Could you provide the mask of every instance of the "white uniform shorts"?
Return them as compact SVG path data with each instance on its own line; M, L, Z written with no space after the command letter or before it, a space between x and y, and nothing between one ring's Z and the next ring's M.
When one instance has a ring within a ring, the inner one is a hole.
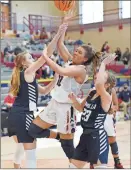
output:
M111 115L107 114L104 124L105 131L106 131L108 136L111 137L115 137L116 136L115 125L113 119L113 115Z
M75 111L72 106L71 104L67 104L59 103L55 100L53 99L52 98L48 105L49 106L45 107L44 111L39 114L38 116L44 121L50 124L57 125L57 131L63 134L67 134L74 133L76 129L76 123L77 123L76 119L76 115Z

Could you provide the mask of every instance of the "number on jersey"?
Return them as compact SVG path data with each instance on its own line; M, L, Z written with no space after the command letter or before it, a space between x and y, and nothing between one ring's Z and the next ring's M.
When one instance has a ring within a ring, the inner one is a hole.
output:
M81 119L86 122L87 122L92 112L93 111L88 110L84 110L84 113L83 111Z
M61 86L61 81L63 80L63 76L60 76L59 74L59 78L57 84L59 86Z

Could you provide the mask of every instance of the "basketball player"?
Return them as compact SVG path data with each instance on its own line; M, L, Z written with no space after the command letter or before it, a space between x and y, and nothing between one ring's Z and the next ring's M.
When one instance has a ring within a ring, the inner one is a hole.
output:
M120 161L119 157L118 146L116 141L116 137L115 122L115 116L116 112L118 109L118 100L116 92L114 88L112 90L112 95L113 107L112 112L113 110L113 114L108 114L105 121L104 127L107 133L108 137L108 141L111 148L112 153L114 160L114 168L117 169L124 169Z
M118 109L118 100L116 92L114 88L112 88L112 100L113 104L112 107L110 111L111 111L111 114L107 114L104 124L105 131L107 132L109 145L110 145L112 153L114 160L115 165L114 163L115 170L116 169L123 169L123 167L121 163L120 162L119 156L118 153L118 146L116 140L115 122L115 116L116 112ZM94 77L94 84L95 82L97 77L97 73ZM90 165L90 169L94 169L93 165ZM114 80L114 87L116 83Z
M41 66L42 66L44 62L44 58L42 57L39 59L34 63L33 64L33 59L31 55L29 53L25 52L21 52L16 56L15 61L15 66L13 70L11 82L10 92L13 96L17 97L16 98L10 112L8 119L8 128L9 136L13 136L16 142L18 143L17 146L14 158L14 168L20 168L20 164L23 157L24 151L25 149L26 157L26 168L36 168L36 156L35 154L36 142L28 133L28 129L30 125L31 122L34 118L33 112L36 111L37 107L38 92L42 94L48 94L55 84L57 79L57 77L48 85L45 88L39 85L38 86L36 81L35 74L38 69L38 64L40 67L40 63L42 63ZM28 68L30 71L30 67L32 70L31 74L28 73Z
M68 96L72 100L74 108L81 112L83 111L82 115L81 116L81 123L83 130L79 143L75 150L74 155L71 161L70 168L83 168L87 162L94 164L95 168L99 168L99 169L108 167L107 166L108 156L108 143L107 136L106 132L104 128L104 123L106 116L110 109L112 104L112 97L110 91L111 91L114 84L114 81L115 77L111 74L110 73L105 71L105 67L107 63L108 64L116 58L115 54L111 55L103 60L100 67L95 84L95 88L97 89L90 92L88 97L81 103L78 102L74 94L73 93Z
M81 87L84 83L87 77L86 66L90 65L90 63L94 62L97 64L99 59L99 56L94 51L92 47L84 45L80 47L74 52L73 56L69 53L67 49L64 45L63 42L65 33L67 28L66 28L59 40L58 44L56 41L54 44L52 42L48 45L47 50L48 51L44 50L44 56L43 54L44 59L51 69L60 75L58 81L56 85L52 91L52 98L45 110L38 115L36 119L34 119L29 129L29 134L35 138L42 138L46 137L47 139L50 135L50 131L49 128L54 125L57 125L57 129L60 134L60 138L61 146L69 160L72 158L74 149L73 140L76 124L74 109L73 108L71 102L68 97L68 96L70 92L74 92L75 95L79 94L80 89ZM51 56L53 51L52 50L56 45L56 43L59 50L61 56L67 64L65 68L63 68L51 60L48 56ZM72 62L70 64L68 63L71 58ZM93 65L95 69L97 65ZM67 27L66 23L64 27ZM56 36L53 38L56 38L57 34Z

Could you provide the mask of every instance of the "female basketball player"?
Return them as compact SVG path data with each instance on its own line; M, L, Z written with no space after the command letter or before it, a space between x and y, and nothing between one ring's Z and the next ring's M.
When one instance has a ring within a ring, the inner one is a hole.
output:
M119 156L118 147L116 139L115 121L115 116L116 112L118 109L118 100L116 92L114 88L112 90L112 97L113 105L112 114L108 114L105 121L104 126L105 129L107 133L108 137L108 141L111 148L112 153L114 160L114 168L117 169L123 169L123 167L121 163L120 162Z
M34 119L33 111L37 110L37 106L38 92L42 94L48 94L55 84L57 79L57 77L48 85L45 88L39 85L38 86L36 81L35 74L40 63L42 63L41 66L43 65L44 61L43 56L39 59L34 63L33 64L33 59L31 55L30 54L26 52L22 52L17 55L15 59L15 67L14 67L12 75L10 92L12 95L16 97L8 119L9 121L9 126L8 128L9 136L14 136L15 141L18 143L17 148L15 153L14 164L14 168L20 168L20 164L23 157L24 150L25 148L26 158L26 168L36 168L36 159L35 152L36 144L35 139L28 135L28 129L32 120ZM30 67L35 69L33 69L31 74L28 73L28 69L30 69Z
M91 91L87 98L81 103L78 102L73 93L68 96L72 100L74 108L81 112L83 112L81 116L81 123L83 130L83 132L80 138L80 141L78 145L75 150L73 158L71 162L70 168L83 168L87 162L93 163L98 168L104 168L106 167L105 162L107 165L108 157L108 142L106 133L104 129L104 122L107 114L111 107L112 101L112 96L110 95L110 91L111 91L114 84L114 81L115 77L108 72L105 71L105 66L115 59L117 57L113 55L104 59L100 67L95 84L95 86L96 90Z
M38 115L36 119L34 119L29 129L29 134L35 138L45 137L49 138L50 132L49 127L53 126L53 125L57 124L57 128L59 133L60 133L60 139L61 145L67 157L70 159L72 158L74 149L73 142L73 133L75 132L75 128L76 124L74 111L72 107L71 102L68 97L69 93L72 92L77 95L79 92L81 87L84 83L86 79L87 74L86 70L86 66L90 65L90 63L94 62L94 67L95 69L98 63L99 59L99 58L98 54L94 52L93 47L84 45L80 47L74 52L73 56L69 53L66 47L64 46L63 41L66 29L62 35L59 40L57 44L61 57L63 58L65 62L67 62L71 59L72 59L72 63L68 64L69 65L64 68L63 68L52 61L48 56L52 55L51 51L56 45L55 43L51 45L50 43L47 48L47 53L45 49L44 52L44 56L43 54L44 59L46 62L51 68L54 71L60 75L57 83L51 94L52 94L52 98L45 110ZM64 27L67 27L66 23ZM41 127L41 133L39 130Z
M110 110L110 114L107 114L104 124L105 131L107 132L108 140L109 144L111 148L112 153L114 160L115 164L114 165L115 169L123 169L123 167L121 163L120 162L120 161L118 153L118 146L116 140L115 124L115 114L118 109L118 100L117 96L116 91L113 87L112 90L112 102L113 104L111 109ZM97 77L97 73L95 76L94 74L94 84L95 82ZM94 169L93 165L90 165L90 169ZM114 87L116 83L114 80ZM113 86L113 81L112 84Z

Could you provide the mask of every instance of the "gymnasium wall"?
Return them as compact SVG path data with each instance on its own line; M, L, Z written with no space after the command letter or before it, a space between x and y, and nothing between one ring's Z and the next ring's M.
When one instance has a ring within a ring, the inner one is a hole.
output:
M68 32L67 37L70 36L72 40L73 39L77 40L80 39L84 41L84 43L89 43L89 42L94 45L97 50L100 50L102 46L102 44L106 41L108 41L110 46L113 51L117 48L115 47L120 47L123 52L127 46L128 47L130 48L130 30L131 28L129 23L129 25L125 25L123 26L123 30L119 30L118 27L119 26L115 26L105 27L103 31L104 32L99 32L98 29L94 29L86 30L85 31L83 35L81 35L79 31L74 31Z
M77 31L68 31L67 36L68 37L70 36L71 39L76 39L74 40L80 39L84 41L85 43L89 43L89 42L93 44L94 45L96 49L100 50L102 45L105 41L108 41L110 46L111 46L111 50L113 51L117 48L115 47L119 47L124 51L126 47L129 47L130 49L130 36L131 38L130 32L131 28L130 24L124 24L122 30L119 30L118 25L111 26L105 27L103 28L103 32L99 32L98 27L93 29L85 29L83 35L80 34L80 29ZM119 8L119 1L104 1L104 11L108 10L113 9ZM106 21L114 19L118 19L119 17L119 10L118 13L114 15L106 16L104 18L105 22ZM79 4L77 2L77 11L79 11L79 7L78 9ZM93 24L92 25L93 27Z
M42 15L46 15L59 16L61 15L61 11L60 11L55 7L54 2L55 1L11 1L11 5L12 11L13 12L17 13L17 19L19 28L21 24L22 26L23 21L23 17L26 17L28 20L28 15L31 14Z

